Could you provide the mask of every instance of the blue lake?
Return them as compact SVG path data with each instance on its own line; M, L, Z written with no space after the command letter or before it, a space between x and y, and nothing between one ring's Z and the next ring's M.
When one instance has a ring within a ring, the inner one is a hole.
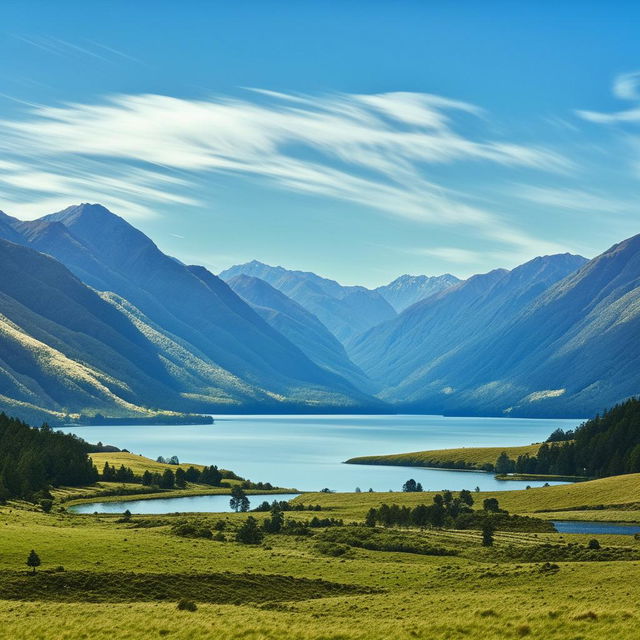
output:
M342 462L351 457L459 447L524 445L544 441L552 431L559 427L567 429L577 426L582 421L565 419L467 418L407 415L385 416L280 416L246 415L242 416L216 416L214 425L154 426L75 426L64 429L94 443L100 441L152 458L177 455L181 461L210 465L215 464L252 480L300 490L319 490L325 487L338 491L354 491L358 486L363 491L398 491L407 479L413 478L422 483L425 490L460 489L509 490L545 484L531 481L499 481L489 473L383 466L346 465Z
M622 535L632 535L640 533L640 526L636 525L610 522L564 521L554 521L553 523L559 533L603 535L611 534Z
M127 509L133 514L157 514L181 512L186 513L210 513L231 512L230 495L211 495L207 496L190 496L171 498L140 500L125 500L110 502L98 502L75 505L67 508L70 512L85 514L97 512L102 513L121 514ZM247 495L250 501L250 510L256 507L266 500L271 503L275 500L289 500L294 498L299 494L273 494L259 495Z

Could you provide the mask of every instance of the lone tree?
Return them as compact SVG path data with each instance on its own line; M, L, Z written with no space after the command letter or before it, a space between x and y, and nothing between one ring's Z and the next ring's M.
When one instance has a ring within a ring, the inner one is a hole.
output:
M482 545L488 547L493 545L494 541L494 537L495 527L491 522L487 521L482 524Z
M242 488L237 485L232 488L230 503L230 506L234 511L239 512L245 512L249 510L250 502Z
M39 557L35 551L31 550L28 557L26 562L27 566L32 567L32 573L35 574L37 567L41 565L41 561Z

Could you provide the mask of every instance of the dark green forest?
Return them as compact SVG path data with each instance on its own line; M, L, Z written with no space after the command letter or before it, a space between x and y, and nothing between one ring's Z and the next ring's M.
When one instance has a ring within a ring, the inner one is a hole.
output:
M9 417L0 412L0 501L16 497L30 499L37 493L45 491L51 486L81 486L91 484L98 480L98 473L88 456L89 445L79 438L56 431L45 425L40 428L34 428L18 419Z
M517 460L511 460L504 452L498 459L495 466L496 473L510 473L568 475L591 477L601 477L631 473L640 473L640 399L633 398L610 409L584 423L573 432L565 435L571 438L563 441L558 441L559 431L554 432L548 441L541 446L536 456L525 455L519 456Z

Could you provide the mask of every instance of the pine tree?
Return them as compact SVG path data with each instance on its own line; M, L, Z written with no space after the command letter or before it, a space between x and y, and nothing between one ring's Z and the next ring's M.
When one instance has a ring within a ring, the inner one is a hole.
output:
M33 550L31 550L28 557L26 562L27 566L32 567L32 573L35 574L37 567L41 565L41 561L37 553Z

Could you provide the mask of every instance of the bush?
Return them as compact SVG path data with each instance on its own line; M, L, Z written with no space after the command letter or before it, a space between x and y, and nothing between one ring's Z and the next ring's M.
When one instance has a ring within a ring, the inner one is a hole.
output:
M212 539L213 535L211 529L204 524L197 522L181 521L175 523L172 527L172 532L180 537L197 538Z
M246 520L236 533L236 541L245 544L259 544L262 542L264 535L258 526L256 519L249 515Z
M587 548L591 550L598 550L602 547L597 539L591 539L588 543Z
M414 532L403 532L386 529L373 528L361 526L351 526L349 527L336 527L325 530L321 535L321 541L343 544L353 547L357 547L375 551L381 551L400 552L439 556L448 555L457 555L458 551L430 544L423 536Z
M335 557L339 557L349 553L350 551L350 547L344 544L333 543L333 542L320 541L314 545L315 550L324 555Z
M195 602L185 599L181 599L177 605L178 610L190 611L193 612L197 610L197 606Z

